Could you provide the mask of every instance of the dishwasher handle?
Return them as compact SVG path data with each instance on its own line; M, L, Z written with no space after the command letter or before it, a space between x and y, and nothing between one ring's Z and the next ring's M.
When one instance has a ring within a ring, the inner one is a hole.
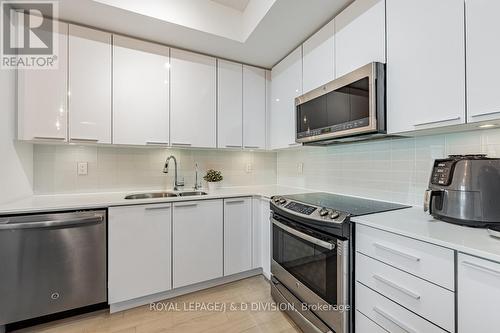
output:
M5 230L30 229L62 228L65 227L74 227L90 225L102 223L104 220L104 215L97 215L93 216L78 217L63 219L47 221L34 222L10 223L0 224L0 231Z

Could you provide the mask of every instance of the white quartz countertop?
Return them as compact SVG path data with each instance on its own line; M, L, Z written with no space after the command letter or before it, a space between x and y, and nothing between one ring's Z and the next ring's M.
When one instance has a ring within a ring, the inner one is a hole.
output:
M137 191L123 192L101 193L77 194L36 195L4 204L0 204L0 215L17 214L40 212L80 209L89 209L106 208L114 206L145 204L185 201L216 199L247 196L269 198L277 193L283 195L310 192L304 189L279 186L245 186L243 187L230 187L217 189L210 193L205 188L203 191L208 192L208 195L199 196L177 197L128 200L124 199L126 195L131 194L147 192L161 192L159 191ZM191 191L187 187L184 191Z
M423 211L422 207L414 207L412 208L352 218L354 222L420 240L438 245L471 255L495 261L500 262L500 239L490 236L487 230L482 228L474 228L456 225L434 219L433 217Z

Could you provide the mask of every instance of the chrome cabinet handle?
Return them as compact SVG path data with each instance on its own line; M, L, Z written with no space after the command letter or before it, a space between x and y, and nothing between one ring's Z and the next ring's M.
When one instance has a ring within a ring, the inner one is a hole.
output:
M178 203L174 204L174 207L193 207L197 206L197 203Z
M189 147L193 145L189 143L188 143L172 143L172 146L187 147Z
M40 140L55 140L59 141L66 140L65 138L57 137L48 137L40 136L36 136L34 137L33 138L33 139Z
M371 277L376 280L401 292L407 295L416 300L420 300L421 296L416 293L393 282L385 278L375 274Z
M168 145L168 143L167 142L151 141L147 141L146 144L149 145Z
M477 270L498 276L500 276L500 271L484 266L471 262L467 261L463 261L462 263L463 265Z
M244 199L230 200L226 199L225 201L224 199L225 203L229 204L236 203L244 203L245 201Z
M272 219L272 223L276 226L285 231L295 236L314 244L320 246L329 250L333 250L335 248L335 244L334 244L318 239L287 226L279 222L274 219Z
M474 115L472 115L470 116L474 118L479 117L491 115L498 114L500 113L500 111L495 111L491 112L485 113Z
M145 210L149 211L156 210L166 210L171 208L170 205L168 206L157 206L145 207Z
M462 118L460 117L451 117L453 118L449 118L441 120L425 122L414 124L414 126L423 126L428 125L435 124L452 121L456 120L460 120Z
M290 143L287 145L292 147L295 146L299 146L303 144L300 143Z
M391 315L377 307L373 307L373 311L391 322L406 332L411 333L419 333L414 329L409 327L398 320Z
M373 243L373 246L382 250L392 253L410 260L418 262L421 260L419 257L400 251L387 246L383 245L379 243Z
M240 145L225 145L226 148L242 148L242 146Z
M259 149L262 147L258 146L249 146L245 145L244 148L251 149Z
M94 139L80 138L72 138L69 140L74 141L89 142L96 142L100 141L98 139Z

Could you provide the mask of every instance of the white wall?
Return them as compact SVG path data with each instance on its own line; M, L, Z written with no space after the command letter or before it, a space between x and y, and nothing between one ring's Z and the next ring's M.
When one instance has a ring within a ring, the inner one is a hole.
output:
M33 170L33 147L31 144L15 142L16 130L16 112L15 71L0 69L0 152L1 156L0 167L0 203L6 202L30 195L32 194Z
M302 187L314 190L345 194L422 206L424 193L427 186L434 159L446 157L450 154L471 154L484 153L491 157L500 157L500 129L438 135L413 138L395 139L322 147L305 147L278 152L277 184L282 185ZM304 163L303 174L298 173L298 166L300 162Z
M177 158L179 165L179 175L185 177L186 190L194 186L194 164L198 162L201 178L207 169L212 168L222 171L224 178L221 186L239 186L276 184L276 153L269 152L175 149L108 147L64 145L35 145L34 152L34 194L98 192L122 191L159 190L172 188L174 169L173 162L169 168L169 172L166 176L162 171L166 157L173 155ZM77 165L79 161L88 162L88 176L77 176ZM246 166L249 162L252 166L251 172L246 172Z

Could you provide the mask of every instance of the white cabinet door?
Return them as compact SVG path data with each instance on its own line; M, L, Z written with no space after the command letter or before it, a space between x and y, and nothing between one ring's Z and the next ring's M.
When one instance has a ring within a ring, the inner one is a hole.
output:
M111 207L108 212L109 216L109 278L109 303L112 304L169 290L171 290L171 203L163 204L130 206L120 207Z
M497 311L500 307L500 264L470 256L463 254L459 254L458 257L457 279L458 309L458 332L463 333L493 333L498 332L500 325L500 318Z
M252 269L252 198L232 198L230 199L224 199L224 274L225 276L242 272Z
M335 61L336 77L342 76L371 62L386 63L385 48L385 0L357 0L339 14L335 19Z
M304 93L317 88L335 78L335 72L334 49L335 45L334 38L334 21L333 19L307 40L303 44L303 89Z
M302 94L302 47L299 47L290 54L272 69L272 100L270 120L271 149L285 148L300 145L295 142L296 131L295 110L295 98Z
M497 64L500 54L500 43L497 42L500 29L500 21L497 16L500 11L500 2L496 0L467 0L466 5L467 67L467 107L468 121L471 122L483 121L500 118L500 96L498 93L498 79L500 76L500 69Z
M169 141L169 87L170 49L164 46L141 41L125 37L114 35L113 40L113 144L150 145L168 145Z
M389 134L465 123L465 87L464 0L413 0L407 1L387 0L387 124Z
M222 200L201 200L195 201L174 203L173 220L173 287L177 288L221 277L223 276L223 207Z
M79 26L69 25L69 108L70 140L105 143L111 143L111 112L112 100L111 96L112 86L112 61L111 34Z
M193 53L176 49L171 49L171 142L172 146L189 146L207 148L216 148L216 129L217 125L216 116L216 59L208 56Z
M18 140L27 140L65 141L67 137L67 53L68 25L64 23L58 23L58 32L55 36L58 40L58 69L36 70L30 69L22 70L18 70Z
M252 201L252 268L254 269L262 267L263 246L262 229L262 210L261 199L253 198Z
M218 114L217 118L218 122L218 148L242 148L243 117L242 110L242 100L243 102L242 89L243 79L242 75L243 68L241 64L223 60L217 60L218 76Z
M253 149L266 149L266 144L267 123L266 114L266 72L264 69L243 65L243 144L244 148Z

